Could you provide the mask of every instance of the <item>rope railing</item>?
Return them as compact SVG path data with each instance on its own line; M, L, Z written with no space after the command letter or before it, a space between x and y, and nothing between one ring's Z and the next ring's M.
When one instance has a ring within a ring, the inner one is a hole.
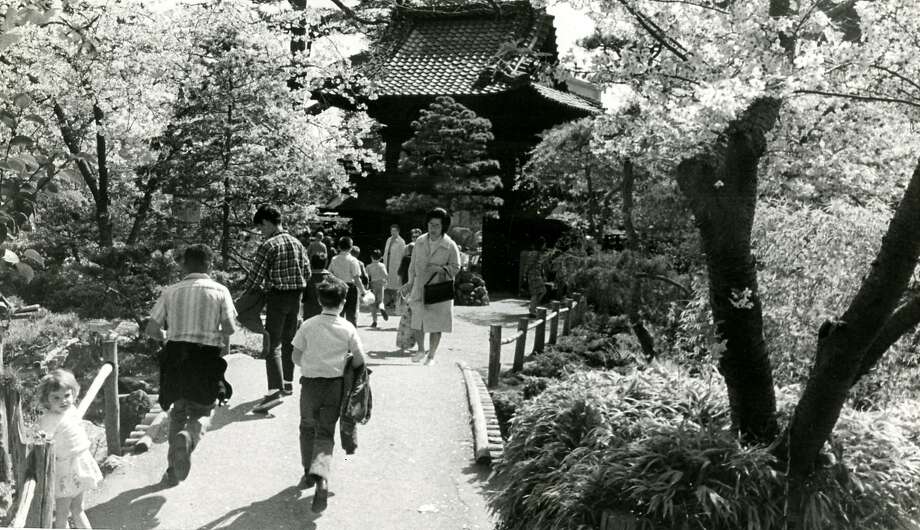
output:
M490 326L490 351L487 386L491 389L498 384L501 366L501 347L508 344L515 343L515 353L512 370L517 371L522 370L525 353L528 331L535 330L532 353L537 354L543 351L546 343L555 344L559 335L560 319L562 323L561 335L568 335L573 327L581 323L584 317L586 306L586 299L585 295L579 295L578 301L566 298L561 302L552 302L550 311L542 307L538 308L538 316L536 320L531 320L525 317L519 319L517 330L510 336L503 338L503 327L499 324ZM549 339L546 338L546 325L549 325Z

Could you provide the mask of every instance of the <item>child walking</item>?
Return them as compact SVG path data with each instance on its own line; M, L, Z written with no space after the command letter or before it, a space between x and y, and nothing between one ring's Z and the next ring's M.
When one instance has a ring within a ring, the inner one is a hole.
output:
M75 404L79 395L80 387L72 373L65 370L58 369L51 372L40 381L38 392L40 403L45 410L39 419L39 430L54 440L55 454L55 528L68 528L68 516L72 517L77 528L92 528L83 508L83 498L85 492L96 487L102 481L102 475L98 466L89 451L90 443L80 420Z
M380 250L374 249L371 253L371 263L366 268L367 274L369 278L370 288L375 297L375 302L371 309L372 321L371 327L377 328L377 318L378 312L382 314L384 321L388 320L388 314L385 308L382 304L384 288L387 282L388 276L387 270L381 261L382 255Z
M293 360L301 368L300 421L300 447L304 475L299 485L303 489L316 486L311 508L315 514L326 509L328 499L328 482L334 445L334 433L340 413L343 390L343 377L346 365L350 361L355 368L364 364L364 351L355 326L339 315L345 303L348 286L338 278L332 276L316 286L317 296L323 309L321 313L305 321L295 335L293 342Z

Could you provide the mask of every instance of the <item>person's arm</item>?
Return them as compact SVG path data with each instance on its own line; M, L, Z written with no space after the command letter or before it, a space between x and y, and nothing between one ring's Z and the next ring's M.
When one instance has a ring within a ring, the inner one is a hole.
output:
M403 294L405 295L411 292L414 284L416 274L415 273L415 265L416 253L414 250L410 257L408 269L407 274L408 278L402 289Z
M307 348L307 339L302 327L297 332L292 342L293 349L292 352L292 360L294 365L300 367L302 373L302 368L301 364L304 353Z
M222 302L220 329L221 334L228 337L234 334L236 330L236 323L237 312L229 290L226 290Z
M292 360L294 365L300 366L303 354L303 351L299 349L295 346L292 351Z
M452 278L456 276L460 269L460 254L458 245L451 240L450 251L448 262L445 267L445 269Z
M263 243L257 250L254 265L247 275L241 286L243 292L248 291L261 284L262 279L264 278L268 269L269 257L269 248L267 244Z
M352 367L356 368L366 363L365 362L364 348L356 329L349 340L349 347L352 358Z
M157 301L152 311L145 330L147 335L155 340L161 341L165 341L167 337L164 329L167 316L165 298L165 292Z
M359 298L364 295L365 289L362 278L361 269L360 263L357 263L357 258L352 262L353 274L353 281L357 288Z

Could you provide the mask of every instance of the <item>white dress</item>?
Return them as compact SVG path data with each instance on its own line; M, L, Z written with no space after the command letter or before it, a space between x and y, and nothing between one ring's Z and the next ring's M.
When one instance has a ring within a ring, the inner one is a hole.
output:
M54 439L55 461L55 498L73 497L98 486L103 477L99 468L89 451L89 441L75 407L72 407L63 413L47 412L40 417L39 429Z
M430 281L436 283L456 276L460 269L459 247L449 236L445 235L435 242L429 241L429 234L424 234L416 240L409 267L409 278L412 283L412 288L409 298L409 302L412 314L412 329L421 330L427 333L452 332L452 300L428 305L424 304L424 285ZM432 278L432 272L425 272L429 264L444 266L443 270L439 272Z

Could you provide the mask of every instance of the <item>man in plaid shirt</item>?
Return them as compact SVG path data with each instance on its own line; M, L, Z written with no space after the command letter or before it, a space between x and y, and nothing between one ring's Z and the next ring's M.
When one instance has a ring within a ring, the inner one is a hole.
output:
M255 263L242 285L244 292L264 286L266 293L266 317L265 326L269 341L268 349L265 353L268 393L252 411L265 412L281 403L282 396L291 394L294 368L292 358L292 341L296 333L302 293L307 285L310 274L309 262L306 250L299 240L283 230L281 212L273 206L263 205L255 213L253 222L260 230L265 239L256 252Z

